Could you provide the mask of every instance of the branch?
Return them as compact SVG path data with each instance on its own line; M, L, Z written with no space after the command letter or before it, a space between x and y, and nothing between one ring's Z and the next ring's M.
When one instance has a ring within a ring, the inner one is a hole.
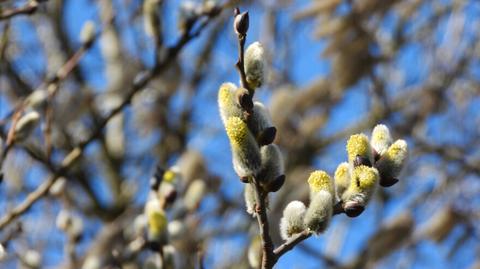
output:
M0 220L0 230L24 213L30 209L33 204L46 195L51 187L57 179L64 175L70 167L80 156L85 148L93 141L100 137L104 128L111 119L125 108L129 104L136 93L143 89L152 78L162 73L176 57L184 46L191 40L198 36L211 20L219 14L219 12L207 14L207 18L200 23L197 28L191 31L186 31L174 45L168 49L166 57L158 65L154 66L152 70L148 70L139 74L139 78L134 81L129 92L126 96L122 103L112 110L97 126L95 130L85 141L81 142L66 156L62 162L61 168L48 180L40 185L37 189L29 194L25 200L5 214Z
M24 14L26 15L30 15L34 13L37 9L40 2L36 0L32 0L23 6L18 8L7 9L4 11L0 13L0 20L5 20L15 16Z
M284 243L278 247L274 250L275 260L277 260L284 254L292 249L298 244L311 236L312 234L309 230L305 230L295 235L289 239Z
M257 179L254 177L252 177L252 184L254 188L256 204L256 215L258 223L260 230L260 234L262 241L262 269L267 269L272 268L275 263L275 258L273 250L274 246L271 238L269 232L269 227L268 218L266 212L265 198L266 196L262 190Z

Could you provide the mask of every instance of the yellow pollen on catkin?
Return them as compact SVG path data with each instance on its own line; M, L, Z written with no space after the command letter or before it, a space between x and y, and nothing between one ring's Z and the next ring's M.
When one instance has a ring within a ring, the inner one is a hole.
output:
M176 176L175 172L171 171L172 170L168 170L164 173L163 177L163 181L165 182L172 183L175 181Z
M220 87L218 95L218 102L221 104L226 104L232 102L234 95L235 88L234 84L230 83L223 83Z
M237 117L230 117L227 121L225 126L227 134L229 138L232 145L233 146L242 146L248 138L248 133L249 131L246 123L239 118Z
M357 155L364 157L368 157L370 156L370 152L369 141L367 136L363 134L355 134L350 137L347 143L346 149L348 154L348 158L351 163L354 160Z
M376 168L370 167L364 165L360 165L360 166L355 167L353 171L352 180L351 184L357 188L361 191L369 189L374 187L377 183L379 179L379 174Z
M320 170L318 170L311 173L309 179L308 178L308 183L312 192L316 193L322 190L328 191L328 192L332 194L333 192L333 186L331 177L324 171Z
M387 151L386 154L388 158L394 161L397 161L402 162L406 155L407 151L407 144L404 140L398 139L400 140L395 141L395 143L390 146Z

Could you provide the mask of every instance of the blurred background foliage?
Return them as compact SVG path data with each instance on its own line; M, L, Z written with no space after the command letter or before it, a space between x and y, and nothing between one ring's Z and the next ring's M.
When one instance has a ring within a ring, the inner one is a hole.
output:
M40 125L25 142L14 144L3 163L4 181L0 186L0 241L3 247L1 267L81 268L89 258L96 257L100 268L141 268L149 259L150 251L129 252L136 237L135 220L142 212L149 190L149 182L158 164L165 168L175 166L179 183L177 201L168 212L170 239L177 252L177 268L194 268L201 259L207 268L248 268L247 251L258 233L256 221L246 214L242 194L243 186L233 172L228 142L217 110L216 97L219 85L227 81L239 83L234 65L237 57L236 37L231 26L233 7L237 5L250 12L250 27L247 44L260 40L268 53L268 78L255 97L267 104L278 131L276 141L286 157L287 179L284 187L272 196L268 210L274 243L281 243L277 226L283 209L290 200L308 200L307 175L316 168L331 172L346 158L345 141L352 133L369 133L378 122L389 126L394 138L405 138L409 144L410 156L399 183L392 188L380 190L362 215L354 220L339 214L324 235L310 238L282 258L275 268L480 268L479 222L480 216L480 44L479 40L480 2L459 0L407 1L364 0L280 1L159 1L159 38L156 42L145 33L143 0L74 0L22 1L0 0L0 108L2 140L4 145L19 108L34 91L54 92L40 109ZM96 24L96 35L90 47L81 42L80 32L87 19ZM58 224L61 213L70 215L77 228L74 232L63 232ZM7 213L31 198L28 194L34 191L39 195L20 215ZM64 157L72 153L73 162L65 164ZM10 17L12 11L26 8L25 12ZM221 9L219 14L209 14L211 7ZM159 56L161 68L155 61L155 55ZM189 36L197 28L199 36Z

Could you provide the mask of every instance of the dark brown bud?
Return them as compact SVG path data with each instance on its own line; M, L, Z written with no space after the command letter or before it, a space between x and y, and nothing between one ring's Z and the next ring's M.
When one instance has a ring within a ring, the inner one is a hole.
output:
M396 178L389 178L381 177L380 180L380 186L385 187L390 187L396 184L399 180Z
M280 175L275 179L267 184L266 189L269 192L276 192L282 187L284 183L286 178L285 175Z
M343 207L346 215L349 217L353 218L358 216L364 211L365 207L357 202L353 201L349 201L349 202L344 203Z
M369 166L367 167L372 167L372 165L369 159L368 158L363 156L357 155L354 160L354 162L353 162L355 167L362 165Z
M246 12L240 13L240 11L237 7L234 12L234 29L237 35L241 36L245 36L248 30L249 26L249 16L248 11Z
M150 180L150 188L155 191L157 191L163 179L163 174L164 176L165 171L162 167L158 166L157 167L154 175Z
M173 189L165 195L165 201L167 205L172 204L175 200L177 196L177 191L174 189Z
M374 160L375 164L381 157L381 155L374 149L372 149L373 153Z
M251 114L254 105L253 102L252 98L247 89L243 88L238 88L236 91L236 96L238 105L249 114Z
M276 135L276 128L272 126L265 129L261 132L260 133L257 138L257 142L258 142L260 146L268 145L272 143L275 139Z

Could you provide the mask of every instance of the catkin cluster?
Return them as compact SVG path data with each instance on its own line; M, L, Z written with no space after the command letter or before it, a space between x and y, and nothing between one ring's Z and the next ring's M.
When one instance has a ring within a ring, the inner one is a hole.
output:
M370 139L364 134L354 134L348 139L346 147L348 162L344 162L338 165L333 178L324 171L313 171L308 179L310 190L310 203L307 208L301 201L292 201L286 207L283 213L283 217L280 222L281 237L286 240L295 234L307 230L316 234L324 232L328 228L335 205L339 205L348 217L355 217L361 214L373 195L377 186L389 187L398 182L398 177L404 165L407 154L407 143L400 139L393 142L388 127L380 124L374 128Z
M251 183L254 178L258 181L264 193L279 191L285 180L284 171L284 163L281 151L277 145L273 144L276 134L276 129L273 125L268 110L261 102L252 100L255 90L262 85L264 78L264 48L259 42L255 42L246 49L245 56L245 75L248 89L231 83L225 83L220 86L218 94L218 103L220 115L230 142L232 154L233 168L243 183ZM255 196L253 186L246 184L245 189L245 199L248 213L255 215Z

